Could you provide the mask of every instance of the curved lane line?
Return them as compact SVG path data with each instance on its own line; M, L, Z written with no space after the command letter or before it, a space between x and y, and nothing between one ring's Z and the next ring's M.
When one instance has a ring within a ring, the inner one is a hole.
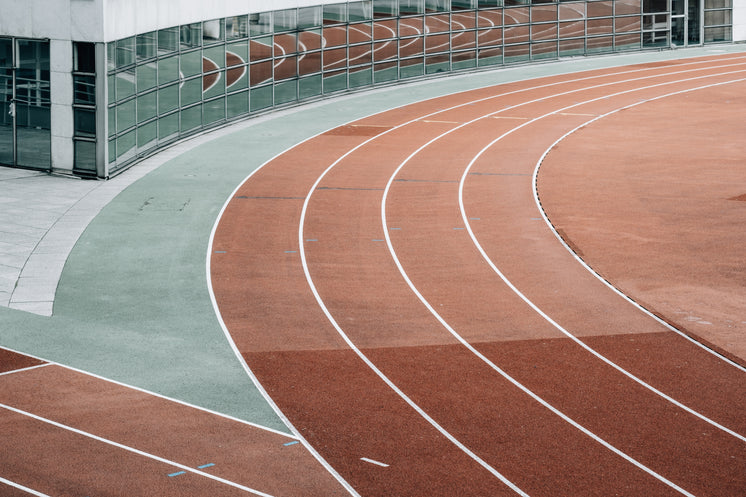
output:
M438 423L389 379L354 343L343 330L326 306L318 292L309 271L305 250L304 225L309 202L315 190L326 175L330 171L345 158L355 151L383 135L419 120L419 118L399 125L372 137L348 151L333 163L320 175L312 186L304 201L299 224L298 234L300 255L305 276L309 286L320 308L341 337L362 361L401 398L440 433L472 459L520 496L529 497L529 496L485 461L473 452ZM439 111L433 114L443 112Z
M391 187L400 170L414 157L433 143L459 129L481 120L530 102L509 107L496 112L490 113L460 125L434 138L420 147L404 160L391 176L385 188L381 205L381 212L382 224L387 245L393 260L402 276L412 291L431 313L452 336L482 361L518 388L549 410L574 427L605 447L670 487L687 496L693 495L620 450L569 417L519 382L482 354L451 327L422 295L408 276L397 256L390 237L386 214L386 201ZM709 420L649 386L647 387L677 405L705 420ZM534 119L516 127L502 135L499 139L526 125L561 111L556 111ZM592 351L606 362L612 365L640 383L635 377L596 352ZM719 427L727 432L740 438L739 435L715 423ZM586 101L560 110L565 110L588 102ZM462 215L468 226L468 221L462 208ZM589 102L599 100L608 97L600 97ZM460 204L462 187L460 187ZM467 169L466 175L474 160ZM558 326L554 322L550 320L553 325ZM492 146L497 140L488 145Z
M176 467L184 471L198 475L258 496L267 497L272 497L271 495L210 474L153 454L122 444L110 440L37 415L0 403L0 408L19 414L56 427L115 447L156 461Z
M745 72L745 69L731 72L685 79L643 87L604 96L559 109L528 121L503 134L494 140L478 153L466 168L460 182L459 191L459 200L462 217L468 232L474 244L484 259L498 276L506 283L510 289L536 312L559 331L601 360L644 387L680 408L719 429L741 440L746 442L746 437L733 431L698 412L677 401L631 373L604 356L580 340L564 328L545 313L524 294L503 274L486 253L474 234L463 203L463 190L465 181L471 168L484 153L496 143L512 133L541 119L584 104L631 92L658 87L666 85L696 80L709 77L720 76Z
M23 491L35 496L40 497L51 497L48 495L40 492L29 488L11 481L4 478L0 477L0 482L12 487Z
M746 368L695 339L657 316L624 293L603 277L591 267L567 245L548 218L543 208L538 192L538 175L540 168L546 157L559 143L582 128L614 113L652 101L675 95L722 85L745 81L745 78L685 90L655 97L623 107L595 117L571 130L557 140L542 154L535 167L533 175L533 191L534 199L545 222L556 237L569 253L587 270L606 286L643 312L651 317L665 327L681 336L697 346L721 359L725 362L746 373Z

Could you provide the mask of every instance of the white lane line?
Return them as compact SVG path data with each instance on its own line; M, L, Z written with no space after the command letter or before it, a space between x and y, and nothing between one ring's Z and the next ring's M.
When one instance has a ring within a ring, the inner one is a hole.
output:
M309 203L313 194L325 176L337 165L348 156L365 145L382 136L418 120L414 119L383 132L364 141L341 156L320 175L310 189L304 202L299 222L298 236L302 266L309 287L322 311L340 336L362 361L403 400L424 419L440 433L469 457L518 494L524 497L529 496L485 461L478 456L438 423L407 395L374 364L355 344L344 331L329 310L318 292L310 272L306 258L304 228ZM443 111L436 111L433 115Z
M24 486L16 483L7 479L0 477L0 482L15 488L31 494L38 497L51 497L48 495L40 492Z
M386 214L386 202L390 188L399 172L410 160L434 142L451 133L470 124L511 108L509 107L496 112L485 115L456 127L434 138L420 147L409 156L399 166L389 179L381 203L381 211L382 225L390 253L400 273L412 291L431 313L450 334L482 361L514 385L543 406L577 429L620 457L624 459L680 493L687 496L693 495L653 470L612 445L571 418L556 408L512 377L481 353L452 328L422 295L408 276L397 256L390 237ZM476 158L469 165L463 175L459 190L459 201L463 218L472 237L473 235L463 208L463 182ZM556 111L533 119L529 122L520 125L507 132L490 144L488 148L504 137L532 122L557 113ZM567 107L570 108L587 103L607 98L609 96L604 96ZM680 82L674 81L669 83L654 85L650 87L656 87ZM639 89L620 92L613 95L625 94ZM487 149L483 149L477 156L478 157ZM527 103L523 103L515 106L516 108ZM480 252L484 253L479 245Z
M150 459L181 469L183 471L195 474L252 494L264 497L272 497L271 495L245 486L190 467L165 458L148 453L123 444L71 427L17 408L0 403L0 408L22 415L64 430L81 435L94 440L135 454Z
M376 465L383 467L389 467L389 465L375 460L363 457L361 457L360 460Z
M469 172L478 159L490 148L500 141L514 132L539 120L557 113L577 106L636 91L714 77L725 76L738 73L742 73L746 70L740 70L712 75L700 76L692 78L682 79L667 83L662 83L607 95L576 104L545 114L511 129L494 140L479 152L468 165L461 179L459 191L459 200L462 216L472 241L484 259L498 276L507 284L509 288L536 312L559 331L601 360L624 374L628 377L657 395L713 426L741 440L746 441L745 437L723 426L711 419L679 402L642 380L596 351L566 330L544 312L518 289L499 269L489 257L477 239L470 224L463 201L463 194L464 184Z
M538 175L540 168L546 157L557 145L582 128L594 122L613 114L641 104L676 95L729 84L746 81L745 78L730 81L717 83L679 91L643 100L601 115L585 114L573 114L580 116L594 116L594 119L589 120L566 133L545 150L536 164L533 174L533 193L535 202L546 224L566 250L587 270L606 286L646 314L654 319L665 327L736 368L746 373L746 368L713 350L660 318L642 306L633 299L625 294L593 269L565 243L548 218L540 200L538 192ZM741 439L740 435L734 434Z
M24 372L31 370L32 370L45 367L52 365L52 363L48 362L47 363L13 370L0 373L0 376L12 375L12 374Z
M228 196L216 218L212 228L206 252L205 265L207 287L215 314L227 340L242 367L260 393L282 421L295 435L318 461L353 495L359 495L308 442L294 426L268 394L246 362L232 337L222 317L213 288L211 276L211 261L216 231L228 205L239 190L260 170L285 153L337 127L335 126L303 140L286 150L278 153L260 165L245 178ZM638 73L662 69L654 66L635 70L607 68L601 70L611 69L613 72L592 75L519 89L478 99L434 112L412 120L401 125L407 125L422 119L470 105L502 97L543 88L620 75ZM708 60L694 60L681 63L676 67L697 66L712 62ZM726 61L744 59L746 56L734 56L717 60ZM378 115L388 111L404 107L410 104L402 104L372 115ZM390 129L365 142L369 143L372 139L385 135ZM326 39L322 37L322 45L326 43ZM384 26L388 30L395 34L391 28ZM490 84L482 88L494 86Z

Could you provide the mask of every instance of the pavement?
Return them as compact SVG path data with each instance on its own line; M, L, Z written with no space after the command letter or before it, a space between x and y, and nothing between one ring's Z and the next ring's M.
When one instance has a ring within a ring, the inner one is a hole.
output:
M458 75L349 94L244 120L178 143L146 159L109 181L92 181L0 167L0 346L15 350L288 433L287 427L240 365L213 306L206 275L207 248L215 221L231 193L258 167L299 142L352 120L424 99L496 84L582 70L746 50L745 44L659 52L651 52L567 60Z

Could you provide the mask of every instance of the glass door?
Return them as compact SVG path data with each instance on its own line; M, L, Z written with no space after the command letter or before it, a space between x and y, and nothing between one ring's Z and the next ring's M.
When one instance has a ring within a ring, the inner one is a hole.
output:
M14 126L13 83L13 40L0 38L0 165L15 165Z
M700 24L700 14L702 7L702 0L671 0L671 42L673 47L682 47L701 44Z
M51 115L49 41L0 38L0 164L42 170L51 170Z

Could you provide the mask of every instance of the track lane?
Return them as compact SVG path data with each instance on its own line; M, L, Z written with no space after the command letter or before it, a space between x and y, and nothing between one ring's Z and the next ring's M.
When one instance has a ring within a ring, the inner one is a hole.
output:
M318 238L313 238L309 237L310 240L313 240L310 244L309 246L314 246L317 241L318 243ZM326 188L348 188L350 187L338 187L340 186L332 187L331 186ZM330 192L328 191L334 191L332 190L324 190L323 193L325 194ZM367 319L369 324L372 320L369 315ZM515 91L519 91L521 90L517 90ZM343 190L339 190L337 191L341 191ZM349 193L349 191L346 192ZM371 241L373 240L372 238Z

